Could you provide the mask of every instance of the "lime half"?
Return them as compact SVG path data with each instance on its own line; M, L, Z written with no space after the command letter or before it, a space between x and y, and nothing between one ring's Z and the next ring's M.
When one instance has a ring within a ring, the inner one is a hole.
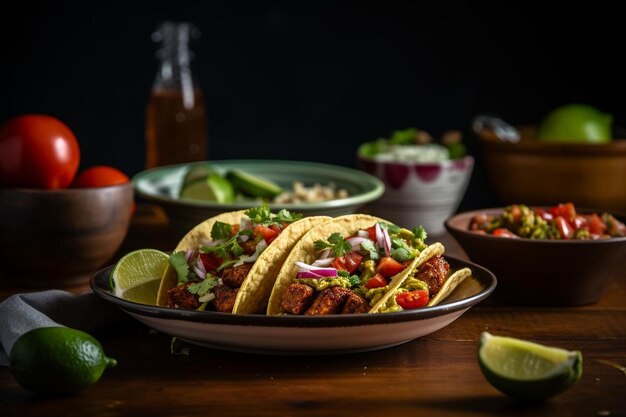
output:
M186 185L201 179L205 179L210 175L215 173L215 171L210 165L206 164L202 164L193 166L187 171L183 180L183 184Z
M577 382L582 374L582 354L578 351L569 351L561 348L551 347L519 339L491 335L487 332L482 332L478 349L478 361L481 369L487 380L500 391L514 398L529 400L538 400L545 399L565 391Z
M206 177L184 184L181 190L180 197L184 198L209 201L221 203L229 203L234 201L235 196L234 187L228 180L217 173L213 173Z
M141 249L129 253L122 257L113 268L110 277L110 282L111 288L115 296L131 301L144 304L156 305L156 300L159 287L162 276L168 264L168 254L154 249Z

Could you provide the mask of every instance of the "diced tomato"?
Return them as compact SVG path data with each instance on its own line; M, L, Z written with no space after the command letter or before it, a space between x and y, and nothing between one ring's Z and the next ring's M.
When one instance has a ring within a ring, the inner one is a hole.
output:
M371 240L374 242L378 241L377 240L376 235L375 225L365 229L368 232L370 240Z
M569 239L574 235L574 230L564 217L560 216L555 216L554 221L555 225L560 234L562 239Z
M254 231L254 235L256 236L260 236L265 240L268 245L277 237L280 231L280 229L276 230L266 226L262 225L257 225Z
M351 252L341 257L337 257L332 261L331 266L336 269L341 270L348 271L351 275L355 271L360 264L362 260L362 256L355 252Z
M569 203L558 204L558 205L550 208L549 210L552 215L555 218L559 216L564 218L572 226L576 217L576 211L573 203L569 202Z
M584 216L585 220L585 227L587 227L589 231L592 235L603 235L606 229L606 225L602 219L595 213Z
M376 272L382 274L385 278L389 278L397 274L405 269L403 265L391 257L383 257L380 261L377 267Z
M222 258L213 253L200 253L199 256L200 261L202 262L207 272L215 272L217 269L223 262Z
M513 222L517 223L521 221L522 216L522 212L519 206L520 205L512 205L510 208L510 214L512 218Z
M429 299L429 294L428 290L414 290L416 291L403 292L396 295L396 302L404 309L412 309L419 308L424 306L428 303Z
M368 280L364 286L368 289L384 287L387 285L387 280L380 274L376 274Z
M544 220L551 220L553 219L553 215L544 209L542 208L535 208L534 210L535 214Z
M496 228L492 233L492 235L497 237L512 238L520 238L517 235L505 228Z
M236 235L239 231L240 229L240 225L238 224L232 224L231 227L231 237Z
M586 225L587 220L581 215L576 215L571 225L575 230L585 227Z

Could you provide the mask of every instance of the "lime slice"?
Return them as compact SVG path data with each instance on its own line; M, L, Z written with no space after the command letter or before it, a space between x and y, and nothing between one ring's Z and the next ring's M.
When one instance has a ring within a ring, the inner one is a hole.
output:
M211 201L221 203L229 203L234 201L235 195L233 186L228 180L217 173L213 173L205 179L199 179L190 183L184 184L181 190L180 197L191 199Z
M201 164L190 167L185 176L183 180L183 186L191 183L201 179L205 179L211 175L215 173L215 171L210 165L206 164Z
M578 351L569 351L561 348L551 347L523 340L508 337L494 336L487 332L482 332L478 349L478 359L480 367L487 380L500 391L512 397L527 400L541 400L558 394L568 389L578 381L582 374L582 354Z
M161 278L168 264L168 254L154 249L140 249L129 253L122 257L113 268L110 277L110 282L111 288L115 296L131 301L144 304L156 305L156 299Z
M259 197L264 198L274 198L282 192L282 188L277 184L267 179L254 176L246 172L236 169L227 172L226 176L232 183L237 188L247 195L257 198Z

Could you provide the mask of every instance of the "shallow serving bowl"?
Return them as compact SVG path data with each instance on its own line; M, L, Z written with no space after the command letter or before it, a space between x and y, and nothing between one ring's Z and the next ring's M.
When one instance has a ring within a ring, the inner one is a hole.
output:
M580 207L601 207L609 211L626 212L626 139L614 139L610 144L574 144L544 143L534 139L534 127L520 127L521 139L518 143L503 142L495 137L492 132L485 130L478 136L483 151L485 167L492 187L503 204L524 203L538 205L552 205L570 200Z
M126 236L130 222L133 200L133 188L131 183L106 187L53 190L25 189L0 189L0 270L5 277L19 286L54 288L86 284L94 272L110 262Z
M358 170L338 166L302 161L266 160L225 160L207 162L219 172L223 173L230 169L237 168L254 175L272 180L287 190L291 190L294 181L301 181L307 188L317 183L324 185L334 183L338 189L343 187L350 194L347 198L311 203L299 203L269 204L273 212L283 208L309 216L319 215L336 216L355 213L366 204L380 197L384 191L384 184L373 176ZM208 218L224 212L246 209L258 205L259 201L241 201L225 204L215 202L186 199L182 199L178 197L183 178L188 169L195 164L206 164L206 162L174 165L146 170L136 175L133 179L136 192L141 197L162 207L166 213L173 228L182 235L198 224Z
M109 276L112 266L102 270L93 276L91 286L95 293L106 301L115 305L141 322L156 330L185 340L200 345L227 350L269 354L288 354L293 355L330 354L377 350L401 344L434 332L450 324L469 309L489 296L496 286L496 278L490 271L478 265L447 257L452 269L471 268L472 276L466 279L439 305L410 311L381 314L363 314L320 316L295 316L283 315L271 316L246 314L238 315L208 311L202 312L176 309L138 304L115 297L109 289Z
M611 280L623 279L626 268L626 237L594 240L553 240L497 237L473 232L468 229L471 219L478 214L501 214L503 208L492 208L461 213L449 218L445 223L446 228L459 243L471 260L491 270L498 278L498 288L494 294L494 298L522 305L561 306L575 306L593 303L599 300ZM581 213L599 212L599 210L580 210ZM620 221L624 221L626 217L615 215Z

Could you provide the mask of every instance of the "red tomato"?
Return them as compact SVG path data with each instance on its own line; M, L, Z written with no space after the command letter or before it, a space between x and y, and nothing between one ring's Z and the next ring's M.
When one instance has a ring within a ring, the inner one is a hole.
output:
M512 232L505 228L497 228L492 232L493 236L499 237L512 238L517 238L520 236L518 236Z
M368 289L384 287L387 285L387 280L380 274L376 274L365 283L364 287Z
M355 271L360 264L363 257L357 253L351 252L341 257L336 257L331 264L332 267L339 270L343 270L348 271L351 275Z
M128 176L118 169L108 166L94 166L81 171L76 177L72 185L73 188L86 188L103 187L127 183L130 181Z
M383 257L379 263L377 268L377 272L383 275L385 278L389 278L404 270L405 268L403 265L391 257Z
M262 225L257 225L253 233L257 236L261 236L265 240L268 245L278 236L279 232L266 226Z
M584 216L585 220L585 227L588 228L590 233L596 235L600 235L600 236L604 234L606 229L606 225L599 216L595 213Z
M560 234L562 239L569 239L573 236L574 230L564 217L560 216L558 216L554 218L554 222L556 227Z
M11 118L0 126L0 185L8 187L22 187L52 189L64 188L70 185L77 171L80 160L80 152L78 143L72 131L61 121L53 117L45 115L26 115Z
M542 218L544 220L552 220L553 218L552 214L546 211L545 209L541 208L535 208L534 210L535 214Z
M549 210L551 214L555 217L560 216L564 218L570 225L574 223L576 216L576 211L573 203L569 202L569 203L558 204L558 205L550 208Z
M375 225L369 228L365 229L368 232L370 240L371 240L374 242L378 241L377 240L376 236Z
M429 294L428 290L414 290L416 291L403 292L396 295L396 302L404 309L412 309L419 308L424 306L428 303L429 299Z
M207 272L215 272L219 266L224 262L220 257L213 253L201 253L198 255L200 260L203 264Z

